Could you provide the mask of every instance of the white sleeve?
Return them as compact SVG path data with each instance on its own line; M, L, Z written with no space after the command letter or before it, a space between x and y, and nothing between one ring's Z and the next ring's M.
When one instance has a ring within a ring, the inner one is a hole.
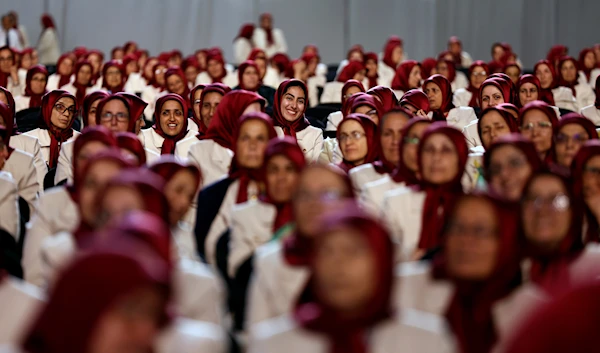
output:
M66 179L70 183L73 179L73 175L72 164L67 157L67 153L65 148L61 148L59 154L58 162L54 181L55 185L62 181Z
M11 47L20 51L22 50L22 47L19 39L18 32L15 30L10 30L8 33L9 38L11 46Z
M267 45L266 34L262 28L256 28L254 31L253 35L252 40L256 48L261 48L259 49L265 50L267 49Z
M288 48L287 45L283 31L280 29L275 29L273 30L274 34L276 43L276 53L287 53Z
M0 213L3 217L0 217L0 228L6 231L14 237L16 241L18 241L19 235L19 219L20 221L19 213L18 194L17 185L11 175L5 172L0 172Z
M41 256L41 248L45 238L55 233L52 224L52 220L45 218L44 210L55 207L51 199L42 197L38 200L37 209L38 211L34 213L26 227L26 234L23 251L22 265L24 273L24 279L28 282L41 287L45 284L44 272L44 263Z
M254 271L251 277L249 287L247 298L246 313L246 321L244 327L249 328L254 324L276 316L276 314L271 312L269 301L269 290L266 279L264 275L264 270L261 271L255 257L254 267Z

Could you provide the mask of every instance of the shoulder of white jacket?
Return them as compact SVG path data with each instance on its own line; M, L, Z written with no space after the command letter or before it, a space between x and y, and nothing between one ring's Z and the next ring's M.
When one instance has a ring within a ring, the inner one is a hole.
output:
M186 279L186 281L190 280L194 280L202 283L213 282L216 280L216 275L209 266L204 263L200 262L190 259L182 258L177 261L176 267L182 276L183 275ZM207 287L203 285L199 287Z
M9 159L12 159L22 161L29 161L34 159L34 156L30 153L24 151L20 149L14 149ZM26 162L24 163L28 163L30 162Z
M0 183L2 184L2 188L6 190L7 191L14 188L14 191L16 191L17 185L15 180L10 172L4 171L0 171ZM11 185L11 187L8 186Z
M234 205L232 209L232 213L238 216L245 215L250 213L251 214L264 211L266 209L273 207L272 205L259 200L250 200L248 201Z
M220 340L224 338L223 328L213 323L195 320L182 317L178 317L172 325L172 329L175 331L174 333L178 338L212 339Z
M397 322L402 325L419 329L441 335L448 333L448 325L446 320L438 315L424 312L408 308L403 308L397 316Z
M255 324L250 328L250 333L254 340L266 340L292 331L297 329L297 325L289 314L287 314L274 318L265 320Z
M282 245L278 242L272 241L258 247L255 251L255 263L261 264L262 263L268 263L272 261L277 261L282 254Z
M37 286L36 286L18 278L10 276L7 280L2 282L0 285L0 292L4 292L6 290L10 290L13 294L23 298L23 297L37 301L46 301L46 296L43 290ZM2 296L4 300L9 298Z
M416 276L429 275L431 271L431 263L424 261L412 261L408 262L404 262L396 265L395 270L395 277L405 277Z
M384 198L387 202L404 198L411 197L411 195L416 195L414 194L423 193L420 191L414 191L414 190L410 188L405 186L406 187L402 187L395 189L386 192Z

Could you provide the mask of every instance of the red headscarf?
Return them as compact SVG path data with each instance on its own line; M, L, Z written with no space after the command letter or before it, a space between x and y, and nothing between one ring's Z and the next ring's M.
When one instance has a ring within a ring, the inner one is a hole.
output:
M554 67L549 61L545 60L540 60L535 64L534 69L534 74L540 65L546 65L549 69L553 77L553 81L550 86L551 87L546 88L542 88L540 83L539 99L545 102L550 105L555 105L554 97L553 96L552 89L556 87L556 75Z
M590 80L591 76L591 72L595 67L596 69L596 64L595 66L591 68L587 68L585 65L585 57L586 57L588 53L590 53L594 54L595 59L595 55L592 48L584 48L584 49L580 51L579 57L578 64L579 69L584 73L588 81Z
M348 100L346 106L349 110L347 112L343 112L344 116L345 116L356 111L356 109L362 106L367 106L371 108L376 110L379 119L382 117L384 113L383 104L372 95L364 93L358 93L353 95L352 99Z
M433 121L446 121L446 115L450 110L454 108L452 101L453 95L450 81L445 77L439 74L436 74L426 79L422 87L426 88L427 84L432 83L436 84L439 88L441 92L442 96L442 102L440 108L434 111L433 112Z
M532 110L539 110L545 114L551 124L552 124L553 132L559 121L554 110L547 104L545 102L537 100L529 103L519 110L519 126L523 127L524 117L526 113ZM554 159L554 147L555 149L554 139L552 139L552 143L551 147L546 156L543 163L550 164Z
M40 107L42 103L42 96L48 92L44 89L44 92L37 94L33 93L31 86L31 82L34 75L39 73L44 74L47 81L48 76L48 72L43 65L36 65L32 67L27 71L26 80L26 85L25 92L24 96L30 97L29 107L32 108L36 107Z
M369 52L364 55L364 61L365 67L366 67L369 60L373 61L377 66L378 64L378 57L376 53L372 52ZM369 88L377 87L378 83L378 79L379 77L377 71L376 71L374 76L370 76L366 75L369 81Z
M445 314L452 331L456 337L461 352L468 353L481 353L490 352L497 341L498 337L493 312L493 307L495 303L509 295L521 283L520 261L517 232L518 228L515 210L515 205L490 197L492 196L475 194L460 196L454 205L469 199L476 199L484 201L493 208L497 226L496 237L499 244L495 255L496 259L494 267L488 278L480 280L471 280L455 277L448 270L446 254L442 254L434 260L433 278L450 278L455 286L454 293ZM447 237L445 230L442 235L443 240ZM447 220L454 218L451 213Z
M290 65L290 59L286 54L282 53L278 53L274 55L273 55L270 60L277 68L280 74L283 74L287 69Z
M576 92L575 87L578 83L578 63L573 57L565 56L560 58L557 69L558 79L558 86L563 86L571 89L574 97L576 97ZM561 71L563 65L568 61L572 62L576 69L576 73L575 80L570 82L565 80L563 76Z
M242 127L244 123L254 120L264 123L268 130L269 140L276 138L277 135L273 127L272 119L264 113L260 112L256 113L251 113L243 115L239 120L239 123L234 128L231 144L234 155L229 173L229 179L240 179L239 188L236 200L236 204L242 203L248 201L248 187L251 181L254 181L260 184L264 181L264 176L261 169L249 169L241 166L237 158L237 142Z
M374 254L375 263L374 272L368 275L375 279L375 290L367 305L361 308L358 313L350 318L329 305L323 297L322 289L316 279L315 255L313 254L308 265L312 274L295 307L293 313L294 320L305 329L322 334L328 339L331 353L365 353L369 351L368 332L379 323L388 319L392 316L392 288L394 281L394 248L387 230L376 220L368 216L357 206L353 202L339 209L324 217L322 221L323 228L319 235L319 239L327 237L332 233L339 230L353 229L364 239L369 251Z
M51 121L52 112L57 101L62 98L70 98L74 101L75 111L77 111L77 105L75 97L67 91L61 90L54 90L44 95L42 99L41 111L44 127L48 132L51 139L50 151L48 163L49 163L49 169L55 167L57 163L61 144L73 136L73 130L71 127L73 124L75 119L75 115L72 116L68 126L64 129L59 129L54 126Z
M8 78L10 77L10 73L5 73L7 72L0 71L0 87L7 87L8 85ZM11 52L13 59L11 65L15 65L16 63L16 54L14 50L10 48L6 47L2 49L4 50L8 50Z
M518 94L516 91L516 86L512 81L510 77L504 73L494 73L490 75L489 74L488 79L496 78L494 79L501 79L502 82L501 83L509 88L509 102L505 102L508 103L512 103L518 98Z
M154 115L155 124L153 126L154 131L160 136L164 138L163 145L162 144L161 154L174 154L176 143L183 139L187 133L188 125L188 120L187 118L188 110L186 102L179 94L170 93L161 97L157 100ZM164 131L161 122L161 116L162 106L168 101L175 101L180 104L183 115L183 127L179 133L175 136L167 135Z
M55 28L55 26L54 22L52 18L49 14L43 14L41 18L42 26L43 24L44 29L51 28Z
M77 60L81 59L82 58L86 58L88 51L86 47L82 46L77 46L79 47L75 47L72 52L75 56Z
M290 79L281 83L276 92L273 107L273 111L274 125L282 128L285 135L292 136L295 140L296 136L296 133L303 130L309 126L310 124L304 115L308 106L308 90L304 82L296 79ZM289 88L294 87L294 86L299 87L302 89L305 95L305 100L304 109L296 120L292 121L287 121L283 116L281 112L281 102Z
M431 76L431 71L435 68L437 64L437 60L433 58L426 58L421 62L422 76L424 78Z
M239 87L242 89L254 92L257 92L261 85L260 78L260 71L257 64L252 60L245 60L238 68L238 73ZM243 75L246 69L250 68L250 67L254 68L256 70L258 77L259 75L259 80L257 86L255 87L249 88L251 87L246 87L243 82Z
M161 157L158 161L149 167L149 170L157 174L163 178L166 183L169 183L176 174L183 170L186 170L192 173L195 181L194 184L196 191L200 185L202 179L202 175L200 169L196 165L180 161L180 160L171 155Z
M520 77L516 88L517 93L519 93L522 85L526 83L530 83L536 86L536 88L538 92L538 99L541 100L542 90L541 85L539 80L536 76L529 74L525 74ZM520 98L516 98L516 106L520 108L522 105L520 101Z
M505 103L512 103L513 94L512 93L509 84L503 80L496 77L492 77L485 80L481 85L478 93L479 97L480 106L482 106L482 97L484 88L488 86L493 86L497 88L501 92L503 99Z
M144 110L147 105L143 100L135 95L127 93L122 92L115 94L111 95L101 100L97 106L96 121L97 125L101 125L101 113L105 105L110 101L114 99L117 99L123 102L129 113L129 122L127 131L131 132L135 132L135 125L140 116L142 115Z
M265 32L268 45L272 45L274 44L273 31L272 27L267 28L263 27L261 27ZM265 18L270 18L272 22L272 15L269 13L262 13L260 17L262 23L262 19Z
M556 45L552 46L547 55L546 60L551 63L553 68L555 68L560 58L568 54L568 49L566 46L562 45L558 44L560 45Z
M57 87L60 88L69 83L73 72L69 72L69 73L65 75L59 74L61 73L57 71L56 74L59 75L59 82ZM74 64L73 54L69 53L64 53L66 54L61 55L58 60L57 63L57 70L61 65L64 60L71 60Z
M266 60L266 54L263 49L257 48L253 48L247 58L247 60L255 61L258 58L265 58Z
M436 68L442 63L446 63L448 71L448 76L446 77L450 83L454 82L456 77L456 69L455 65L453 61L442 58L440 58L436 64ZM438 72L440 71L438 68Z
M358 122L364 130L367 146L367 153L362 164L372 163L376 161L379 155L380 150L378 137L378 128L371 118L363 114L353 113L344 117L338 126L336 136L339 142L341 135L341 129L345 122L350 121L350 120ZM338 165L343 171L348 172L354 167L359 166L351 162L344 159Z
M182 81L184 88L184 92L179 96L184 97L189 97L190 92L187 79L184 72L178 67L171 67L169 68L168 68L165 74L165 86L168 87L166 83L169 77L175 75L179 77ZM186 109L191 109L191 105L190 107L189 102L190 101L184 100L184 105L188 108ZM170 93L177 94L177 93L169 91Z
M88 126L83 129L80 136L74 141L73 148L73 160L72 158L73 168L74 180L79 181L81 180L78 170L80 169L79 162L79 155L84 146L91 142L100 142L108 147L117 147L117 142L110 130L102 126Z
M366 93L374 97L380 102L382 106L382 110L384 113L389 111L397 106L398 106L398 100L391 88L384 86L376 86L369 89Z
M414 60L408 60L403 62L397 67L395 76L392 82L391 88L394 90L398 90L407 91L414 88L418 88L419 87L409 87L409 76L412 70L416 66L421 66L418 62Z
M484 170L485 171L484 176L489 183L491 176L489 171L490 169L491 159L495 150L503 146L509 145L515 147L524 154L533 173L539 171L543 165L533 143L529 140L524 138L520 133L512 133L511 134L499 137L497 140L493 141L491 145L485 151L483 160Z
M227 75L227 72L225 68L225 61L222 54L219 50L215 50L214 48L210 50L209 51L206 59L207 65L208 65L210 61L215 61L220 64L222 69L220 75L215 77L211 76L210 76L212 80L213 83L222 82L223 78Z
M212 93L217 93L221 95L221 96L225 96L227 93L231 92L231 88L223 84L219 83L213 83L205 86L201 94L200 99L200 107L202 107L205 98L207 94ZM197 117L197 121L199 128L199 137L206 133L208 128L204 123L201 117ZM190 97L194 96L198 86L196 86L192 92ZM194 114L195 117L195 111Z
M152 76L149 82L150 84L151 85L156 88L161 88L159 89L164 90L165 87L160 85L157 81L156 78L156 70L157 72L159 66L164 66L166 70L167 67L168 69L168 66L166 62L162 61L159 61L153 66L152 71Z
M261 96L256 93L243 90L237 90L226 93L217 108L211 121L206 131L206 135L197 137L201 139L210 139L217 143L221 146L228 149L233 150L234 146L233 141L234 137L234 133L239 127L240 117L247 107L253 103L259 102L264 109L266 101Z
M339 75L337 79L338 82L345 82L351 79L353 79L356 74L361 71L366 70L366 69L363 63L358 61L350 61L342 70Z
M14 124L14 120L11 108L10 108L4 103L0 101L0 116L4 120L4 125L0 125L0 128L3 128L5 130L2 139L8 151L9 157L13 150L15 149L9 146L10 139L13 133Z
M123 88L125 83L125 73L122 65L120 61L114 60L110 60L104 64L102 71L103 83L102 87L108 90L114 94L119 92L123 92ZM108 87L107 82L107 71L112 67L116 67L121 74L121 82L117 86L113 87Z
M134 133L130 132L120 132L115 134L116 141L117 145L120 149L124 149L129 151L135 155L138 159L136 163L137 167L146 166L146 152L140 140Z
M363 46L359 44L355 44L348 50L346 58L349 62L353 53L356 53L354 52L360 53L363 57L364 59L364 50Z
M122 296L149 286L160 289L162 296L160 309L162 316L160 327L168 323L168 308L170 288L170 275L165 263L154 258L137 256L142 248L118 241L121 246L114 244L107 250L92 250L79 256L64 269L53 287L47 303L41 311L22 344L22 350L33 353L78 353L88 351L100 319Z
M352 79L346 81L345 82L342 88L342 95L341 99L342 105L343 106L347 100L346 95L347 90L351 87L355 87L359 88L361 92L365 92L365 89L362 83L356 80ZM343 108L341 109L344 110Z
M87 93L87 88L94 86L91 77L88 85L81 85L78 81L79 73L81 69L85 66L89 67L91 72L93 73L93 68L90 62L86 61L87 60L83 60L78 62L75 66L75 79L73 84L76 89L76 93L75 95L79 106L82 106Z
M472 63L469 67L468 71L469 81L469 86L467 87L467 91L471 92L472 96L468 106L472 107L478 107L479 105L477 98L479 95L479 88L475 88L472 84L471 80L471 76L473 73L475 68L480 67L484 69L487 76L490 72L488 66L484 61L478 60Z
M387 41L384 48L384 53L383 62L388 66L395 70L399 63L392 60L392 54L395 48L403 46L403 42L401 38L397 36L390 36Z
M85 55L86 60L87 60L91 62L90 58L92 55L96 55L101 59L99 60L100 64L102 64L104 60L104 55L101 51L95 49L88 51ZM101 75L101 74L100 70L94 74L93 75L93 82L96 83L98 79L99 79Z
M584 202L583 206L585 210L586 230L584 238L586 242L600 242L600 226L597 220L585 202L585 193L583 187L583 176L587 162L594 157L600 155L600 141L596 139L585 141L574 158L571 168L571 174L573 181L573 191L575 198L581 202Z
M403 156L404 142L405 141L401 140L399 146L399 151L400 161L398 166L395 170L391 175L392 179L397 183L403 182L407 185L414 185L420 183L416 173L412 171L406 166L405 162L402 157ZM401 135L403 139L407 137L414 126L423 123L428 124L432 124L431 120L427 118L415 116L409 120L407 124L403 127Z
M436 122L426 129L419 144L418 151L418 160L419 170L423 170L422 159L424 147L427 139L434 135L439 134L446 136L454 143L458 157L458 167L457 172L452 180L444 184L434 184L422 178L419 184L415 189L424 192L426 196L422 214L422 226L418 244L418 248L428 250L435 248L441 245L440 234L447 216L447 212L451 211L457 197L463 194L461 179L463 175L468 157L468 148L464 136L461 131L447 125L443 122Z
M283 156L289 160L293 165L298 174L302 171L306 164L305 156L295 139L287 136L280 139L272 139L269 143L265 151L263 166L263 172L266 176L266 167L269 160L275 156ZM274 221L273 232L275 232L285 225L293 221L292 205L291 200L284 203L276 203L271 196L269 189L269 184L265 182L266 190L265 197L262 199L266 202L273 204L277 210L277 214Z
M95 91L85 96L82 105L81 113L84 127L89 125L88 119L89 121L89 112L93 103L98 100L101 100L110 96L111 95L104 91Z
M430 109L429 102L427 95L422 91L417 89L413 89L404 93L399 103L400 106L410 105L414 107L418 110L422 110L426 113L429 113Z
M397 169L396 165L385 158L385 155L382 150L378 160L373 163L373 166L376 172L380 174L391 174ZM382 127L387 114L394 113L400 113L405 115L409 120L413 119L413 115L407 110L405 108L396 106L396 107L386 111L381 118L381 123L380 124ZM379 133L378 137L381 145L381 137L383 132L383 128L379 129ZM400 154L402 151L402 141L400 141ZM401 160L400 164L403 164Z
M243 38L244 38L248 40L251 40L255 28L254 24L250 23L247 23L242 26L236 38L234 39Z
M138 58L136 54L130 53L132 54L129 54L125 55L122 61L122 65L126 78L125 82L129 76L129 75L127 72L127 67L131 62L135 62L137 66Z
M494 107L489 107L484 110L483 111L478 121L477 129L480 140L483 141L482 136L482 131L481 127L483 123L485 116L490 112L494 111L500 114L503 119L507 125L511 133L519 133L519 127L516 120L509 110L503 108L498 106ZM490 146L484 146L486 148Z

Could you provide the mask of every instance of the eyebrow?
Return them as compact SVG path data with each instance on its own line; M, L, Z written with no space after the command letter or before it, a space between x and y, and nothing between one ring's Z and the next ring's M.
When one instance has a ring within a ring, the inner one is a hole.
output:
M286 91L285 95L288 95L294 98L303 99L305 99L305 97L297 97L290 93L287 93Z

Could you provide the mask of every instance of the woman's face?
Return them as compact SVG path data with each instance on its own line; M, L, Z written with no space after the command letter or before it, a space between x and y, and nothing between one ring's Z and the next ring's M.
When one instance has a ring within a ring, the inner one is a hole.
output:
M205 125L209 126L210 123L219 104L223 97L220 93L215 92L211 92L206 94L202 102L202 106L200 110L200 115Z
M153 71L152 71L154 67L158 62L158 59L154 58L153 58L149 60L148 60L143 67L144 67L144 76L150 78L153 76Z
M114 50L112 54L112 59L115 60L122 60L124 56L124 52L123 49L119 48L119 49Z
M567 234L571 225L571 221L572 217L570 207L570 200L567 195L567 191L558 177L548 175L544 175L536 178L525 192L523 199L521 215L523 231L527 240L541 250L546 252L550 252L556 249Z
M237 142L236 157L237 161L242 168L258 169L262 166L264 153L269 140L268 128L264 122L253 119L247 121L242 124Z
M518 82L520 77L520 72L519 68L514 66L511 66L507 68L506 67L505 74L508 75L511 80L515 86Z
M306 104L306 97L304 91L298 86L293 86L288 88L282 98L280 108L281 113L285 120L290 122L295 121L300 118L305 110Z
M145 210L145 205L142 195L136 190L130 187L124 186L115 186L105 190L101 205L100 222L99 226L104 226L118 223L128 214L132 211Z
M269 159L266 165L266 181L269 197L276 203L285 203L289 202L296 191L299 177L299 173L295 166L290 159L283 155L275 155Z
M244 71L242 75L242 82L245 88L252 90L256 89L259 86L260 82L259 74L256 68L249 66Z
M180 96L184 96L185 90L185 84L181 77L177 75L171 75L166 79L167 88L169 92L179 94Z
M568 82L574 82L577 78L578 75L576 66L572 60L566 60L568 61L564 62L560 69L561 70L561 74L564 80Z
M344 95L345 101L353 95L362 92L360 88L356 86L351 86L346 90L345 97Z
M267 63L266 58L262 57L256 57L254 61L258 68L258 73L261 81L264 77L265 77L267 68Z
M524 106L529 103L533 101L538 100L539 94L537 87L534 84L530 83L526 83L522 84L519 90L519 97L521 105L522 106Z
M98 222L98 205L97 205L99 193L103 190L108 181L118 174L122 168L119 165L111 161L99 161L89 168L87 173L83 178L79 193L79 205L82 219L92 226Z
M202 52L198 52L196 55L196 59L197 59L199 64L201 68L206 68L207 64L207 58L206 53Z
M126 74L128 75L132 73L138 72L139 70L137 61L130 61L125 68L126 70Z
M582 180L584 197L587 198L598 196L600 193L600 156L597 155L590 158L585 165L585 167Z
M298 79L304 82L308 81L309 74L306 63L303 61L298 61L298 62L294 64L293 69L294 67L294 78Z
M119 99L111 99L104 105L102 111L100 112L101 116L101 125L109 129L114 133L119 132L127 132L129 128L129 112L127 108L123 102ZM104 116L108 114L111 114L110 120ZM120 120L119 117L123 117Z
M63 97L58 100L55 104L52 110L51 117L51 122L53 126L59 129L66 129L70 124L74 116L75 112L75 103L73 99L67 97Z
M479 119L479 124L481 131L482 145L483 143L484 148L488 148L496 139L500 137L511 133L510 129L508 125L501 115L501 114L496 111L490 111Z
M90 56L89 54L88 60L91 64L92 65L94 74L98 73L100 69L101 65L101 57L97 54L91 54Z
M163 104L161 108L160 121L161 128L166 135L171 136L177 136L183 130L186 117L184 115L183 109L180 103L174 100L168 100Z
M363 127L356 121L352 120L348 120L341 125L340 130L340 135L339 139L340 147L344 160L353 164L356 166L363 164L368 152L367 138Z
M367 105L362 105L357 107L356 107L353 112L353 113L357 113L366 115L370 117L373 122L377 125L378 125L379 121L377 110Z
M492 51L492 56L494 61L500 61L505 52L502 46L498 45L495 45Z
M148 286L119 297L99 318L91 337L89 353L115 353L138 352L151 352L159 329L159 322L164 301L164 297L157 288Z
M104 78L108 87L113 88L118 87L122 82L122 74L118 67L112 66L106 71L106 77Z
M97 107L101 99L97 99L92 103L88 112L88 117L87 126L95 126L97 125L96 121Z
M397 65L399 64L402 58L403 54L403 49L401 46L397 46L393 49L391 57L392 61L393 62Z
M478 281L487 279L491 277L496 266L499 248L498 230L499 224L494 208L489 202L482 199L468 198L463 200L456 206L446 231L446 255L448 272L454 277L463 280Z
M365 64L367 71L367 77L374 77L377 75L378 71L377 62L371 59L368 59Z
M212 77L220 77L224 71L224 68L222 63L216 60L209 60L208 63L207 70L208 74Z
M409 88L411 89L420 87L420 85L422 78L421 73L421 69L419 65L415 65L411 70L408 79Z
M551 71L547 64L540 64L535 71L535 76L540 80L541 88L545 89L550 88L552 84L554 79Z
M489 107L494 107L500 104L505 103L504 98L501 91L493 85L489 84L484 87L481 95L482 99L482 109L485 109Z
M361 234L358 230L347 227L343 227L333 231L317 239L315 253L314 267L315 285L320 299L327 305L343 313L354 313L368 306L371 302L375 294L377 286L376 278L377 268L376 256L365 239L365 235Z
M404 113L392 112L387 114L386 114L381 127L381 135L380 140L382 152L385 159L395 165L398 165L400 160L399 146L402 138L401 133L402 129L408 121L408 118Z
M592 69L596 67L596 58L593 52L589 51L584 57L584 64L587 69Z
M402 159L407 168L411 171L415 173L419 172L418 163L418 146L421 138L429 125L429 124L424 122L414 124L403 138L402 142L403 144Z
M555 137L555 150L557 163L562 166L569 168L575 156L581 147L589 138L587 131L579 124L567 124L559 130Z
M163 86L165 85L165 74L167 70L167 67L162 65L158 66L157 67L155 73L155 78L158 85Z
M523 120L521 128L521 134L526 138L533 142L537 151L541 157L545 158L545 154L549 151L552 145L552 125L549 118L544 113L537 109L528 111L523 117Z
M21 56L21 68L28 70L32 65L31 55L29 54L25 54Z
M87 86L90 82L92 77L92 68L88 65L85 65L81 66L77 75L77 83L81 85Z
M504 198L511 201L516 201L520 200L525 185L532 173L532 169L525 154L517 148L511 145L504 145L495 149L490 158L489 175L489 185L492 190Z
M69 58L65 58L61 63L58 68L58 71L60 75L70 75L73 71L73 60Z
M470 76L470 80L471 84L474 88L479 89L481 85L485 80L487 78L487 74L484 68L480 66L476 66L473 70Z
M202 109L200 100L202 95L203 89L198 89L194 92L193 101L194 116L199 117L201 117L201 111Z
M449 71L447 63L444 61L439 61L436 66L438 73L447 78L448 80L449 72Z
M421 161L422 169L421 171L422 179L434 184L442 184L450 182L456 178L459 170L459 157L455 146L450 138L442 134L437 133L430 136L424 143L422 150Z
M353 76L353 80L354 79L358 81L361 82L365 79L366 71L367 70L360 70Z
M31 89L34 94L43 94L45 91L47 80L46 75L42 73L37 73L33 75L31 82Z
M355 50L351 52L349 57L349 61L356 61L363 62L363 56L361 52L357 50Z
M193 201L196 194L197 182L192 172L186 169L183 169L175 174L165 186L164 193L169 203L169 221L172 226L176 225L187 213Z
M439 86L432 82L426 84L424 91L428 98L431 110L433 111L441 108L443 100L443 95L441 90Z

